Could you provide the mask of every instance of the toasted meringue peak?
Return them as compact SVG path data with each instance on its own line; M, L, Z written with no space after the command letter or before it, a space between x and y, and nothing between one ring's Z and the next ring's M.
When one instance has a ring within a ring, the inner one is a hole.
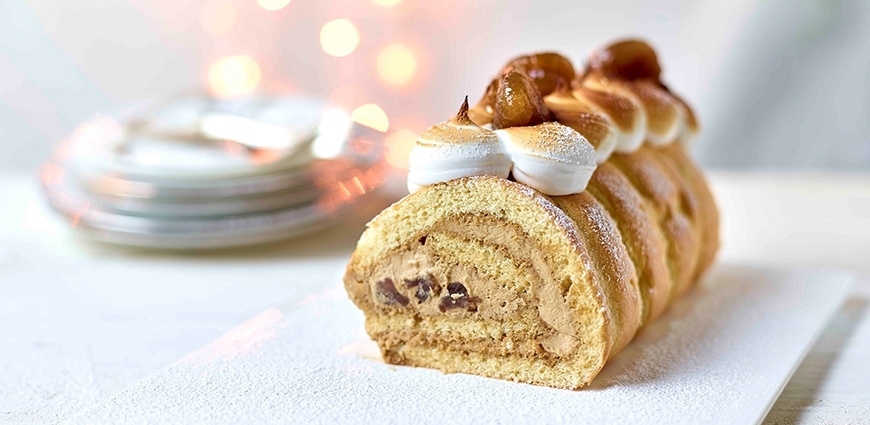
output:
M468 116L467 96L457 115L449 121L432 126L421 134L410 154L409 159L408 188L413 192L426 185L447 181L457 178L476 175L494 175L506 178L510 171L512 164L505 152L498 137L491 131L478 127Z
M469 111L468 96L466 95L462 103L458 112L450 122L460 126L467 126L478 127L469 117L468 113Z
M435 125L429 128L422 133L417 140L416 145L461 145L478 142L485 142L494 140L494 136L491 131L485 130L472 121L468 115L469 109L466 97L457 114L449 120Z
M530 77L521 72L512 69L503 74L499 84L494 110L493 127L497 129L502 128L520 126L530 126L539 124L548 120L549 112L544 105L541 94Z
M684 126L684 110L676 99L666 90L655 83L647 81L633 81L628 84L632 91L641 100L648 118L646 140L656 146L666 145L675 141L682 131Z
M556 89L559 81L570 81L575 76L575 71L573 66L569 59L557 53L549 52L543 52L541 53L521 56L514 59L507 64L503 70L503 72L513 69L517 69L529 76L544 97Z
M691 140L697 132L697 125L686 124L688 120L695 121L691 111L682 101L674 97L660 82L661 69L654 50L646 43L636 40L624 40L610 45L593 53L588 64L585 77L586 81L596 81L605 85L624 86L640 100L647 118L646 140L657 146L669 144L678 138Z
M594 104L611 118L618 132L615 151L621 153L631 153L638 149L643 143L646 137L648 118L640 99L625 86L619 82L603 79L587 78L573 93L575 97Z
M684 125L682 131L677 138L684 146L692 146L700 133L700 125L693 111L683 99L669 91L670 94L678 104L682 111L684 119Z
M528 185L548 195L557 196L583 192L596 167L594 148L582 135L570 127L554 122L549 122L535 126L513 127L494 131L504 145L513 162L513 176L517 181Z
M556 90L544 99L545 104L552 114L556 121L572 128L584 136L594 148L597 163L602 163L611 155L615 148L619 137L618 131L608 116L603 113L592 103L576 98L569 90L564 81L560 80Z

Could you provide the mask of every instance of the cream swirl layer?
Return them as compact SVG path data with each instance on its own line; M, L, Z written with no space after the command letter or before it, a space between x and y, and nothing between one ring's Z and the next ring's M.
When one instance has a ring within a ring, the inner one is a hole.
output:
M456 117L449 121L432 126L419 136L409 157L408 190L413 192L424 186L466 176L483 175L492 175L507 178L513 165L497 136L491 131L482 128L473 123L467 116L468 107L467 98Z
M533 126L512 127L494 131L504 145L513 163L513 176L518 182L526 184L547 195L557 196L583 192L596 168L595 151L591 144L577 131L567 126L554 122L549 122Z

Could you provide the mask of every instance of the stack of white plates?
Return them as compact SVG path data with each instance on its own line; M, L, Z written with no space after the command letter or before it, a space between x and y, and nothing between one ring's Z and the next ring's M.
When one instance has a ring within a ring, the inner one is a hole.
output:
M331 224L383 183L388 169L380 162L383 133L352 122L345 111L330 108L322 99L310 97L255 97L232 100L222 100L191 92L166 101L137 103L97 116L79 126L69 138L62 142L41 174L49 203L69 220L75 228L93 238L107 242L146 247L181 249L215 248L268 242L293 236Z

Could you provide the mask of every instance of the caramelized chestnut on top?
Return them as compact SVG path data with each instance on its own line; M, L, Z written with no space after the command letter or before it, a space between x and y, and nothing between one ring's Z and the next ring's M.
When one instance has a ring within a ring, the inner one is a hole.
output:
M519 126L533 126L549 120L550 114L545 106L541 94L530 77L524 73L509 69L501 78L497 92L492 125L496 129Z
M569 59L559 54L550 52L544 52L535 54L522 56L516 58L511 61L504 67L503 72L511 70L518 70L528 75L533 81L541 93L542 96L546 96L555 90L559 81L570 82L575 76L575 70Z
M625 40L610 45L592 53L586 73L598 73L609 78L629 80L648 79L658 82L661 71L655 52L647 43L636 40Z

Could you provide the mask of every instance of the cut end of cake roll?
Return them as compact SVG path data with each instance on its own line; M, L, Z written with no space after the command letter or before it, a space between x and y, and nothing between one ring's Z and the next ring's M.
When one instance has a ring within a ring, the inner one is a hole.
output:
M344 281L351 300L366 313L366 330L378 344L387 363L418 366L575 390L589 384L611 356L631 340L640 325L642 305L638 279L615 224L589 194L560 197L561 209L550 198L522 184L491 176L464 178L423 188L384 211L368 225L348 266Z

